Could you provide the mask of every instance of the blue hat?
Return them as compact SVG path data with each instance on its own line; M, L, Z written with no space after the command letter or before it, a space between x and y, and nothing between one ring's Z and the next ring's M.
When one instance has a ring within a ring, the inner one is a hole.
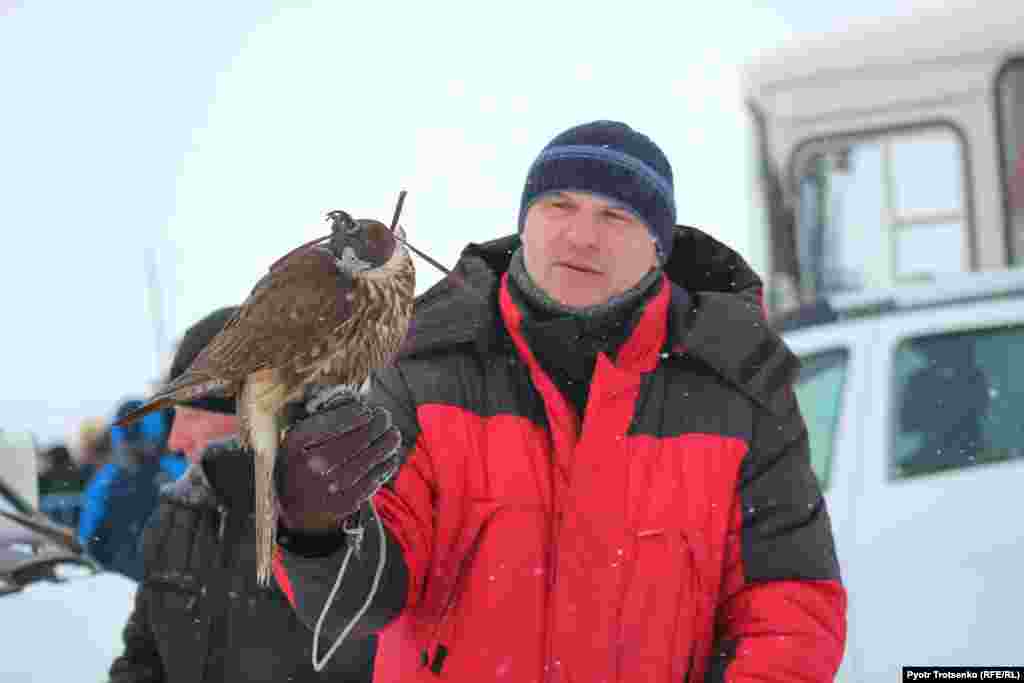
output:
M123 427L114 425L111 429L111 435L112 447L117 447L125 443L144 443L157 444L161 442L168 432L168 417L165 410L150 413L129 425ZM144 405L143 401L136 399L125 399L119 406L115 414L115 421Z
M521 232L530 205L542 195L556 191L581 191L603 195L621 202L645 222L654 240L662 263L667 261L672 249L673 229L676 219L672 170L667 158L653 141L622 123L611 121L597 121L569 129L554 138L542 151L530 168L521 201L518 227Z

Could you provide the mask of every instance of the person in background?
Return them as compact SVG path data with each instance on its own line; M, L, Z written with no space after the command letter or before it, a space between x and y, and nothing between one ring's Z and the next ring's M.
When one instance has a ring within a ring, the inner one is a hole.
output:
M65 444L58 444L45 449L39 456L39 493L41 497L52 494L77 493L81 491L85 484L81 470L72 459L70 451Z
M70 452L62 445L52 448L41 454L39 465L47 471L40 479L40 492L39 509L56 522L74 529L78 529L83 503L83 491L96 472L97 468L110 457L110 429L100 417L84 420L79 429L77 447Z
M111 428L103 418L96 417L86 419L80 424L78 432L78 447L74 455L77 462L87 482L94 475L97 469L109 459L111 452Z
M597 121L564 131L545 147L527 172L516 234L466 248L452 276L418 298L411 337L397 361L374 376L368 399L352 393L316 396L312 415L296 409L276 464L281 513L276 572L301 617L312 626L326 611L320 655L354 623L353 634L380 633L376 681L556 682L832 681L842 659L846 634L846 601L825 500L810 465L807 429L792 388L800 362L764 319L761 281L737 253L696 228L676 225L672 168L654 142L621 122Z
M157 411L126 427L112 426L111 431L112 456L96 472L85 488L77 533L79 541L90 555L104 567L136 580L141 580L142 564L138 546L143 527L157 505L160 486L178 478L184 473L186 465L184 459L166 452L170 411ZM141 400L125 399L117 409L117 418L143 405Z
M39 469L39 509L51 519L60 524L74 528L78 523L81 501L81 493L89 477L72 458L70 450L63 444L58 444L48 448L39 455L38 463Z
M143 533L143 580L136 592L135 605L123 633L125 650L110 666L110 683L290 682L370 682L375 639L348 642L322 673L316 673L311 663L311 631L296 617L278 585L261 586L257 584L253 492L253 457L240 449L235 436L238 429L234 400L209 398L178 407L167 447L185 453L190 464L184 476L161 491L159 506ZM216 310L187 330L175 354L169 379L177 378L237 310L231 307Z

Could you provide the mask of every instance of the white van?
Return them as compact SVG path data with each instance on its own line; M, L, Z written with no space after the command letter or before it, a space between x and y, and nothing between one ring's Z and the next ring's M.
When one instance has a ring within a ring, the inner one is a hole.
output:
M747 65L744 84L756 132L769 314L804 364L797 391L811 434L812 461L829 499L843 579L849 591L849 635L840 681L901 681L901 666L956 665L998 666L1023 664L1021 571L1024 566L1024 527L1017 519L1016 497L1024 492L1024 3L979 0L942 6L802 40Z
M783 336L804 362L796 392L809 429L813 462L830 506L838 553L850 600L847 651L839 677L844 681L899 681L901 665L1009 665L1024 662L1021 640L1021 570L1024 565L1024 526L1018 522L1016 500L1024 486L1024 270L1009 273L967 275L941 286L908 287L882 295L862 307L835 305L839 312L819 306L819 319L785 323Z
M122 632L133 607L136 583L119 574L104 571L83 554L72 530L55 524L36 509L37 492L34 442L29 435L0 429L0 619L4 625L0 643L0 682L105 681L113 659L123 652Z

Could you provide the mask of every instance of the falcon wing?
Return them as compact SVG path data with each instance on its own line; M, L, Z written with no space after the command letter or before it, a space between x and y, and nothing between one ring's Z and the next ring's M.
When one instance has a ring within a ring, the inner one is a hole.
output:
M333 254L323 247L312 247L289 257L260 280L236 314L203 350L181 376L165 386L144 405L117 421L117 425L126 425L147 414L178 401L233 391L250 374L258 370L283 367L291 363L302 365L312 362L323 349L327 336L348 321L352 314L353 280L337 268Z
M251 373L262 369L283 367L293 363L307 361L314 356L315 347L323 344L328 336L352 317L353 280L338 269L334 256L325 248L313 247L291 257L259 281L237 314L198 356L183 377L190 375L195 379L215 378L239 383Z

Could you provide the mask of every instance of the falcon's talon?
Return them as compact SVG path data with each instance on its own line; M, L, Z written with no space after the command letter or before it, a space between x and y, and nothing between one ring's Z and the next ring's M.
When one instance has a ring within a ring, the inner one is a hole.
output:
M341 384L312 391L313 395L306 403L306 410L309 415L313 414L325 408L329 408L348 400L354 399L358 397L358 393L347 385Z

